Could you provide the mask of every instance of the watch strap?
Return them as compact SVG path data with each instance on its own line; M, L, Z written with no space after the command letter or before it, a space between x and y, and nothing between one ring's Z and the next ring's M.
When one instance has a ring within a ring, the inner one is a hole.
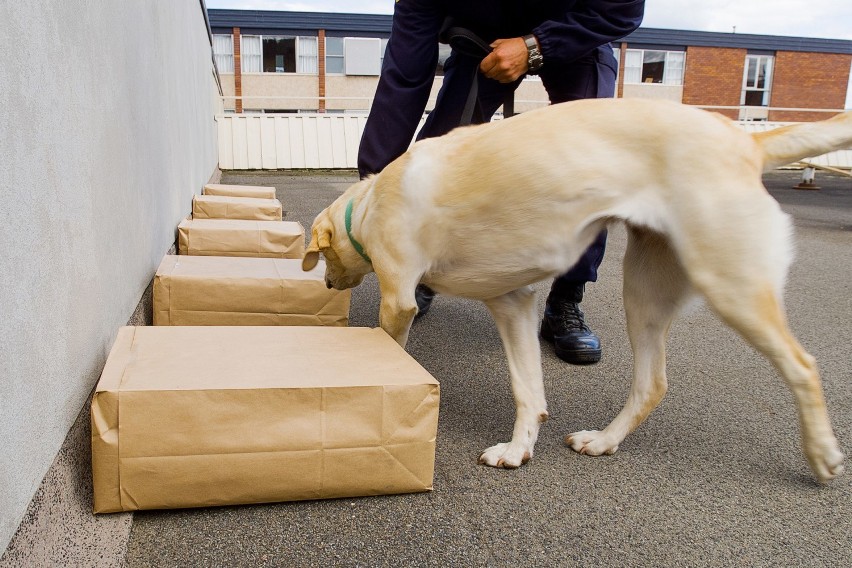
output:
M543 64L543 57L535 37L531 34L522 37L528 50L528 67L530 72L534 72L541 68Z

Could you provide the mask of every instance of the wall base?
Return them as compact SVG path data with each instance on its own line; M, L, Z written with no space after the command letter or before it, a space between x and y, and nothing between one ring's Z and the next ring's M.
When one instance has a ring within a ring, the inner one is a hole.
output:
M89 415L91 397L93 391L71 428L58 454L38 488L14 536L0 559L0 568L18 568L22 566L69 566L110 567L123 566L133 518L133 513L121 513L94 515L91 458L91 427ZM144 293L126 325L141 326L153 325L153 279ZM167 254L175 254L176 249L173 245Z

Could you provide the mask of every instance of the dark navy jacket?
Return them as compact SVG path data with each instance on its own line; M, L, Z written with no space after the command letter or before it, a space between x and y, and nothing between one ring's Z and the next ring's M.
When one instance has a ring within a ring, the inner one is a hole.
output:
M455 25L470 29L489 43L496 39L516 37L532 33L539 41L546 66L550 68L567 65L588 55L601 46L626 36L641 24L645 0L397 0L395 7L391 34L386 50L382 72L359 150L359 170L362 175L379 171L407 149L425 108L433 84L438 58L438 37L445 17L453 17Z

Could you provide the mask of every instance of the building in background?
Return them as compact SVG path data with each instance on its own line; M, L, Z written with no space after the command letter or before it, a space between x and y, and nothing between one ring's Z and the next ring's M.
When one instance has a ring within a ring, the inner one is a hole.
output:
M844 107L852 61L852 41L841 40L641 28L614 45L619 62L617 97L662 98L718 110L732 118L748 120L799 121L817 120ZM216 61L226 98L227 112L297 113L304 112L366 113L372 101L393 16L381 15L235 10L209 10ZM530 76L516 92L516 109L521 112L547 104L547 97L539 79ZM432 106L442 80L439 70L427 110ZM441 61L450 51L442 46Z

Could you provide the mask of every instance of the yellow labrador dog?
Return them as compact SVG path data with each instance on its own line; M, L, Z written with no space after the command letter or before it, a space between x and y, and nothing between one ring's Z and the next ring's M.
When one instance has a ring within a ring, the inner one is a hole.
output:
M815 360L799 344L787 327L781 296L792 255L791 221L762 185L761 174L772 168L852 144L852 112L822 122L801 124L751 136L720 115L672 103L633 99L579 101L554 105L502 121L458 129L442 137L419 142L379 174L356 183L316 217L302 267L309 271L324 254L327 286L339 289L354 287L371 271L376 272L381 292L380 326L404 347L416 312L414 289L420 281L440 293L485 301L494 318L507 354L517 413L511 440L485 449L479 462L495 467L516 468L531 459L541 423L548 417L537 334L538 315L531 284L564 272L609 222L623 221L630 236L624 261L624 301L634 360L633 382L625 407L603 431L580 431L565 437L570 448L587 455L611 454L659 403L667 388L664 342L675 313L693 291L703 295L717 314L774 364L795 396L800 419L803 448L816 478L826 482L843 472L843 457L829 422Z

